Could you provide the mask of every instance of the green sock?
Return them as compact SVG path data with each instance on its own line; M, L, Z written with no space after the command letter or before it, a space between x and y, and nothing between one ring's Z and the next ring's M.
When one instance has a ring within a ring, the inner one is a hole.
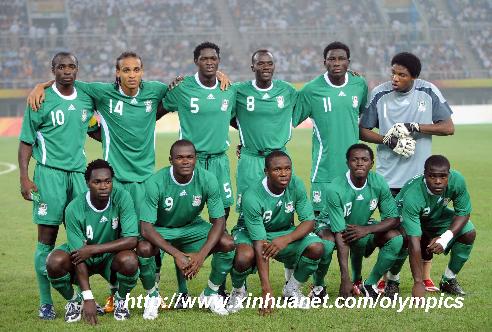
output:
M399 274L408 256L408 249L403 247L402 247L398 254L396 259L389 271L391 272L391 274L395 275Z
M231 273L232 286L235 288L240 288L244 286L246 282L248 275L252 273L253 269L251 267L246 270L242 272L238 272L235 268L232 268Z
M176 265L173 266L175 266L176 280L177 278L178 288L178 292L181 293L188 293L188 290L186 280L184 277L184 276Z
M155 285L155 258L153 257L146 258L138 256L140 274L139 276L142 283L144 290L148 290L152 289Z
M207 296L212 294L217 293L219 286L226 280L227 274L231 271L235 254L235 250L228 252L217 252L212 255L211 268L208 285L204 291Z
M379 280L393 265L398 256L403 244L403 236L399 235L392 238L386 242L382 248L380 248L376 263L373 268L367 279L364 283L368 285L372 285L376 284Z
M302 283L306 282L313 273L317 270L320 259L314 260L309 258L305 256L301 256L297 265L294 270L294 272L293 277L298 281Z
M350 258L352 274L352 282L354 282L358 281L362 279L361 270L362 272L362 262L364 255L365 247L360 247L356 245L354 245L350 247Z
M458 274L468 259L470 255L471 251L473 247L473 244L469 245L461 243L456 241L452 246L450 252L450 259L448 267L454 274ZM450 279L443 275L443 279L446 281Z
M139 272L138 270L133 274L135 275L127 276L122 274L118 272L116 274L118 282L118 288L117 292L121 298L126 298L126 296L136 285L139 276ZM152 270L152 273L155 273L154 270Z
M49 245L38 242L36 246L34 257L34 264L38 285L39 292L40 296L40 304L53 304L50 287L50 281L48 280L46 268L46 261L47 257L54 247L54 245Z
M74 289L71 283L71 275L68 273L63 276L58 278L49 278L49 280L54 289L56 289L63 297L65 300L69 301L73 300L74 294Z
M324 246L324 253L318 265L317 270L313 274L314 286L326 286L324 279L326 275L330 265L332 259L332 255L335 247L335 242L328 240L322 239Z

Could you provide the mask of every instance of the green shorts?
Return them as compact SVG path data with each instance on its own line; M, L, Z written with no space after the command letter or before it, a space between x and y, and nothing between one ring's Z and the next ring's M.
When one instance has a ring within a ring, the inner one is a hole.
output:
M131 196L134 203L135 211L137 216L137 220L139 220L141 206L145 199L145 193L146 191L145 186L145 182L121 182L115 178L113 178L113 186L122 188L126 190Z
M32 214L34 223L43 225L58 226L63 222L65 208L74 198L88 190L83 173L79 172L70 172L45 166L37 163L34 172L34 182L38 188L39 200L33 201L33 207Z
M360 239L351 243L350 246L350 255L358 256L362 256L366 258L370 256L374 251L377 247L374 240L374 234L371 233Z
M96 255L85 261L89 271L89 275L99 274L106 280L111 283L111 279L115 280L114 275L112 279L112 272L111 268L112 264L115 254L113 253L103 253L105 254ZM69 254L70 254L70 250L68 244L64 243L53 250L61 250Z
M313 210L318 212L323 210L324 206L323 205L323 199L326 194L327 188L327 186L331 183L327 182L313 182L315 183L311 183L311 200L313 208Z
M162 227L155 227L155 230L167 241L180 250L185 253L194 253L199 251L203 246L207 240L209 232L213 225L198 217L195 221L183 227L172 228Z
M218 181L221 192L222 200L225 209L233 205L234 199L231 185L230 168L228 156L224 153L211 155L201 154L197 155L198 162L197 166L205 169L209 171L215 175Z

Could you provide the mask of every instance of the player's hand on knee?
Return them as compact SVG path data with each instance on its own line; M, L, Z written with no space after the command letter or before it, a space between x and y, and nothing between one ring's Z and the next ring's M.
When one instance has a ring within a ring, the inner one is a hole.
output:
M84 320L91 325L96 325L97 323L97 315L96 304L94 299L90 300L84 300L83 302L83 306L82 311Z
M263 245L263 250L262 254L265 259L273 258L274 257L289 244L288 240L284 237L282 236L277 238L276 238L270 242L265 242Z
M94 252L93 253L94 246L92 245L87 245L85 240L85 242L84 246L79 249L72 252L71 255L71 259L73 264L76 265L81 263L93 256Z
M33 192L37 192L38 191L37 187L34 182L29 179L30 178L24 178L26 179L21 179L20 184L20 188L21 194L25 200L33 201Z
M189 266L190 260L189 256L188 256L181 252L178 252L174 257L174 261L179 270L184 274L182 275L184 275L187 268Z
M201 268L206 257L199 252L200 253L192 253L186 254L189 256L190 262L189 260L189 265L186 269L185 272L185 276L191 279L197 275L200 269Z
M369 234L367 227L349 224L348 226L347 224L347 229L342 234L342 236L345 242L349 243L355 241L364 237Z
M438 242L437 242L440 238L441 237L436 237L432 239L427 247L427 250L431 253L436 254L440 254L444 252L444 249L442 245Z
M184 79L184 77L180 75L179 75L175 77L172 82L168 85L168 89L171 90L178 86Z

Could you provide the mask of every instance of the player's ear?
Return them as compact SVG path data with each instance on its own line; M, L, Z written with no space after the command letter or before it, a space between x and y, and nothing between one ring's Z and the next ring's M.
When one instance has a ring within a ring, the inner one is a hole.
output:
M254 69L254 65L252 64L250 67L253 72L256 71Z

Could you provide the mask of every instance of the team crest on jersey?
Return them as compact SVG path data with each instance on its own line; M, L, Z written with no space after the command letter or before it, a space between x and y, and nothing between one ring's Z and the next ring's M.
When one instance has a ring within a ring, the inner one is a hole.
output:
M114 217L113 219L112 217L112 229L116 230L118 228L118 224L119 220L118 217Z
M319 191L313 191L313 197L312 199L314 203L320 203L321 201L321 192Z
M144 104L146 107L146 111L147 113L152 112L152 101L150 100L146 100L144 103Z
M375 210L377 206L378 202L378 200L377 199L373 199L370 201L370 205L369 207L371 211Z
M202 196L198 195L198 196L193 195L193 197L192 206L197 207L201 205Z
M426 105L425 101L421 100L419 101L418 102L418 112L425 112L426 110Z
M292 201L291 201L285 204L285 213L290 213L294 212L294 206Z
M82 115L81 118L82 122L86 122L87 121L88 113L87 115L87 110L83 109L82 111Z
M284 103L284 97L282 96L278 96L276 97L278 108L284 108L285 104Z
M100 223L103 223L109 221L107 220L109 219L104 216L102 216L100 220Z
M47 215L47 211L48 205L45 203L40 203L38 208L38 212L37 212L39 216L45 216Z
M222 100L221 111L225 111L223 112L227 111L229 105L229 101L228 99L224 99Z
M447 206L450 201L450 198L444 198L443 202L443 206Z
M352 96L352 106L353 108L357 108L359 104L358 100L358 96Z
M241 204L242 194L238 194L237 199L237 205L239 208Z

